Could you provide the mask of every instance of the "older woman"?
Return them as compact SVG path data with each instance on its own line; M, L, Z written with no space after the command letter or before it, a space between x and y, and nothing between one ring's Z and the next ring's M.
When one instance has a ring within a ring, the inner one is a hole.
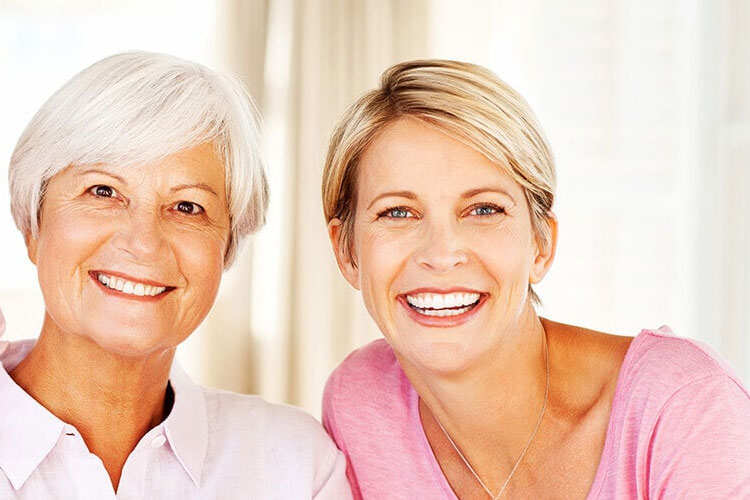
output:
M359 99L345 114L332 138L323 178L323 200L331 239L341 272L350 284L361 291L368 310L385 337L352 353L330 377L324 400L324 424L349 460L348 476L357 497L371 499L598 498L750 498L750 396L737 377L702 344L673 336L667 328L643 331L634 338L607 334L541 319L535 311L536 296L532 288L548 272L555 253L557 222L552 210L555 176L551 152L529 107L520 96L483 67L448 61L415 61L394 66L384 73L380 87Z
M29 257L36 266L45 304L44 322L38 340L0 344L0 498L299 498L338 499L350 496L343 457L314 419L290 407L269 404L258 398L198 387L172 362L176 347L194 331L213 305L224 268L230 265L243 238L264 223L267 189L260 152L257 116L249 96L238 81L193 63L160 54L128 53L105 58L74 77L44 104L23 133L12 156L9 174L13 217L26 242Z

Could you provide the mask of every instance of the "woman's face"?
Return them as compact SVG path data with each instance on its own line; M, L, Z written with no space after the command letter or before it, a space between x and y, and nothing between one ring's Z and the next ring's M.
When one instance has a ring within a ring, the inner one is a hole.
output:
M223 164L214 154L212 144L204 144L154 163L126 168L115 168L105 165L71 167L49 180L41 212L39 236L28 240L29 257L36 264L48 318L54 328L65 334L86 336L107 351L128 356L141 356L172 348L185 339L201 322L213 304L219 285L230 228Z
M496 165L474 149L415 119L402 118L387 126L365 152L360 162L357 183L358 188L352 242L353 264L338 245L339 222L335 219L329 227L341 270L352 285L361 290L368 310L395 351L410 363L438 372L458 372L490 355L524 326L532 310L527 297L528 285L540 281L552 259L540 249L532 230L529 208L522 188Z

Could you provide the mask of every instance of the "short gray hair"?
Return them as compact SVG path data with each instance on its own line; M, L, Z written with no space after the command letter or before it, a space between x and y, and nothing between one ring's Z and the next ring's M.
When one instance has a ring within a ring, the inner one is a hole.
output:
M31 120L19 139L10 161L9 178L12 214L17 227L26 236L38 236L40 211L48 180L69 166L101 163L120 166L152 163L175 153L209 142L213 143L217 155L224 163L228 204L231 222L230 239L225 258L226 268L232 263L242 239L263 225L268 204L268 186L265 173L265 160L261 145L259 115L253 100L238 79L193 62L162 54L143 52L129 52L106 57L80 72L50 97Z

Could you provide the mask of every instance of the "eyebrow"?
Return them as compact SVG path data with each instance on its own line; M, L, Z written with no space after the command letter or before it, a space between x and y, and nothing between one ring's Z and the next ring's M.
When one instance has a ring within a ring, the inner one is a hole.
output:
M516 202L514 197L506 190L499 188L476 188L468 190L461 194L461 199L468 199L480 194L489 192L503 195L509 198L515 204ZM389 197L400 197L412 200L417 200L417 195L410 191L394 191L382 193L373 199L369 205L367 210L371 209L374 204L381 199Z
M203 190L208 192L214 195L214 196L218 197L216 191L207 184L203 183L193 183L189 184L182 184L175 186L170 189L170 192L174 192L186 189L194 188Z
M464 199L468 199L480 194L489 192L503 195L509 198L514 204L516 203L515 199L507 190L500 188L475 188L464 192L461 196Z
M102 169L96 168L89 168L79 172L79 175L84 175L94 173L102 174L113 178L124 184L128 184L126 180L120 176Z
M189 183L187 184L182 184L175 186L170 189L170 192L175 192L186 189L195 188L207 191L217 197L219 196L212 187L205 183ZM111 177L126 185L128 185L127 181L122 177L118 175L99 168L89 168L78 173L82 175L94 173L101 174Z
M374 198L368 206L368 210L378 201L383 198L390 197L399 197L406 198L412 200L416 200L417 196L413 193L409 191L395 191L389 192L382 193Z

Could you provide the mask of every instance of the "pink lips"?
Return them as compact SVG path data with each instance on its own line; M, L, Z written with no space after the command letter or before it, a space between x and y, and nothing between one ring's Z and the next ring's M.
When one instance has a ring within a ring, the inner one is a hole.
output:
M445 328L458 326L469 321L482 307L488 298L488 294L464 288L439 289L431 288L420 288L398 296L397 301L404 309L407 315L417 323L423 326L432 327ZM429 316L421 314L413 309L407 301L406 296L420 293L434 293L438 294L459 293L480 293L480 297L479 302L468 310L460 314L452 316Z
M149 280L143 280L119 273L101 270L103 271L89 271L90 276L100 290L109 295L120 298L140 302L154 302L160 300L176 288ZM166 287L166 290L158 295L152 296L145 295L141 296L126 294L117 290L109 288L101 283L98 278L98 272L109 276L113 276L135 282L158 287Z
M94 271L89 271L89 274L96 279L98 274L103 274L108 276L112 276L124 279L132 282L141 283L145 285L149 285L157 287L173 288L166 284L154 281L142 279L140 278L131 276L123 273L106 270L98 270Z

